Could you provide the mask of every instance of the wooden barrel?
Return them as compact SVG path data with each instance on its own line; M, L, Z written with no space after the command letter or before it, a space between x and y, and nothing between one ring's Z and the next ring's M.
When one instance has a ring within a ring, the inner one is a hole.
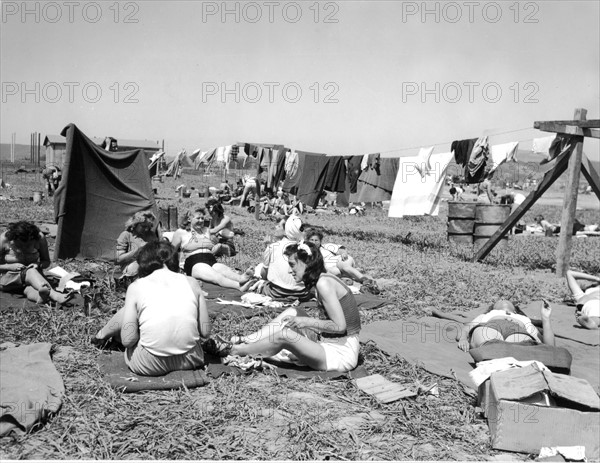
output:
M511 212L511 205L485 204L477 204L475 211L475 222L473 236L474 249L478 251L501 226L509 216ZM508 241L507 233L495 247L505 248Z
M474 228L476 203L470 202L450 201L448 204L448 226L447 231L449 240L458 243L462 243L471 244L473 241L473 232Z
M179 226L178 221L178 210L176 206L169 206L169 231L173 231L177 230Z
M168 206L166 207L160 207L158 210L158 221L163 231L170 231L169 228L170 227L169 220L169 210Z

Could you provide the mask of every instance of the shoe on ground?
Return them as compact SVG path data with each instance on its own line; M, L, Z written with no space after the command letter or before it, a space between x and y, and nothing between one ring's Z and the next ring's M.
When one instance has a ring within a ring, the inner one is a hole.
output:
M202 347L205 352L211 355L218 357L226 357L230 354L232 347L232 343L225 340L218 335L205 341Z

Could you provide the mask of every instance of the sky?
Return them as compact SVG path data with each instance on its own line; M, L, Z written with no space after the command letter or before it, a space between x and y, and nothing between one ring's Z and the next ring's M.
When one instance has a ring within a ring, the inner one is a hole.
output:
M206 2L194 1L22 2L2 1L0 65L2 86L0 142L9 143L14 132L18 143L28 144L30 133L59 134L68 123L75 123L87 136L164 141L168 156L184 148L189 152L242 142L282 144L299 150L336 155L355 155L379 152L386 156L414 156L420 147L435 145L435 153L448 152L453 140L489 135L491 144L520 140L520 149L531 149L531 138L549 135L533 129L533 121L570 120L576 108L587 108L587 119L600 119L600 1L510 1L486 2L324 1ZM597 140L585 140L584 151L600 157Z

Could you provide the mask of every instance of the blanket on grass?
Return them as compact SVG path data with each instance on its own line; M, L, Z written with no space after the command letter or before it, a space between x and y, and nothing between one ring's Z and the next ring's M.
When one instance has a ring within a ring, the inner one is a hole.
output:
M28 432L36 425L41 422L60 409L65 391L63 380L53 364L50 355L51 343L36 343L7 349L0 351L0 436L4 436L14 430Z
M40 310L41 305L34 302L29 301L24 295L15 293L0 292L0 313L20 309L28 311L33 311ZM79 293L75 293L72 299L71 299L61 307L71 307L83 310L84 304L84 298Z
M225 288L208 283L203 283L202 289L208 293L207 300L207 306L210 317L239 316L245 318L249 318L266 315L274 317L284 311L286 307L278 308L271 308L262 306L248 307L232 304L223 304L218 302L217 299L221 299L224 301L233 301L240 302L243 293L235 289ZM393 302L376 296L365 294L356 294L355 298L360 309L368 310L380 307ZM298 307L305 308L315 308L318 304L313 300L300 303Z
M575 306L551 303L552 309L551 319L554 332L556 337L567 339L592 346L600 346L600 330L591 330L584 328L577 323L574 316ZM534 301L520 308L530 320L540 320L540 312L543 301Z
M190 388L201 387L208 383L208 379L204 370L189 370L175 371L163 376L152 377L136 375L126 365L123 352L114 351L101 354L97 361L104 379L111 387L122 392L137 392L147 390L164 390L175 389L183 387Z
M473 392L473 385L468 373L474 368L475 363L470 354L458 349L455 339L458 330L462 329L462 325L458 322L432 317L425 318L393 321L378 321L362 327L360 335L361 342L374 341L381 349L390 354L398 354L410 363L420 366L431 373L450 378L454 378ZM572 356L571 371L572 376L586 379L598 392L600 389L600 358L597 347L588 345L568 339L557 338L556 347L565 347ZM557 355L560 362L564 361L565 355Z
M164 376L152 377L137 375L130 371L125 362L123 352L114 352L103 353L98 359L98 364L105 380L111 387L122 392L138 392L148 390L164 390L175 389L184 387L188 388L201 387L208 383L211 378L216 379L223 375L243 375L252 371L244 371L240 368L222 364L220 358L205 354L206 370L185 370L172 372ZM330 380L340 378L350 378L355 379L363 377L368 374L365 368L361 365L350 372L328 372L311 370L311 368L271 361L270 363L275 366L273 371L279 376L294 379L315 379Z

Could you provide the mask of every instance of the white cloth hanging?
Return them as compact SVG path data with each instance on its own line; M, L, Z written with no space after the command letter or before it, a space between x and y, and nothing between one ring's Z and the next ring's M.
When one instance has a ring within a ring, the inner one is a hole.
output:
M421 148L418 153L415 160L417 169L421 175L421 177L425 177L426 175L431 169L430 159L434 149L434 146L427 148Z
M417 216L428 215L436 216L439 212L440 195L446 176L446 171L453 157L452 152L437 154L432 154L429 159L430 169L423 178L417 166L417 156L400 158L400 163L390 202L389 217Z
M554 134L549 136L538 138L533 138L532 148L532 152L548 156L549 154L549 149L557 135L558 134Z
M491 163L491 168L488 173L490 173L497 169L500 165L509 160L516 160L516 153L518 149L519 142L511 142L507 143L491 146L490 151L490 159L488 159L488 163Z

